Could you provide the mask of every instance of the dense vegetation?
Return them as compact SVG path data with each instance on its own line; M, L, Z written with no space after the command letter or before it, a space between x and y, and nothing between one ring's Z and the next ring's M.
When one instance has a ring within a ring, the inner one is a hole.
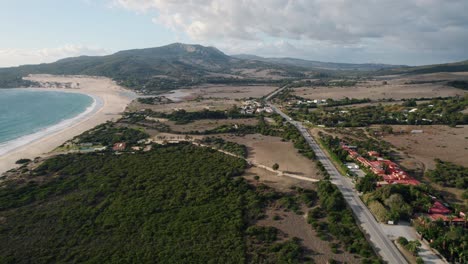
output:
M239 118L243 118L256 117L254 116L241 114L236 107L234 107L227 111L211 110L206 109L201 111L189 112L185 110L181 110L173 111L172 113L168 113L148 111L149 116L157 118L165 118L170 120L176 122L176 124L186 124L192 122L196 120L211 119L218 119Z
M245 165L244 161L212 150L186 145L172 146L160 146L149 152L131 155L87 154L62 155L47 161L37 169L24 185L15 181L0 190L0 217L2 221L0 228L0 244L9 246L0 247L1 262L14 263L87 262L100 263L107 262L224 263L241 263L246 261L244 236L249 223L261 214L261 198L240 178L232 178L241 173ZM277 250L287 247L279 245ZM35 180L46 178L45 182Z
M468 90L468 81L465 81L457 80L455 81L451 81L447 83L450 86L461 89L466 90Z
M81 143L87 143L100 144L106 146L110 146L118 142L125 142L128 144L136 144L139 140L148 138L150 136L148 134L139 130L134 129L126 127L118 127L113 123L109 122L98 126L82 134L75 138Z
M443 185L443 186L454 187L464 190L468 189L468 168L448 162L443 161L436 158L436 169L427 171L426 175L432 180L437 183Z
M468 124L468 115L460 112L468 107L468 95L464 97L457 97L444 100L434 99L427 103L423 103L413 107L398 105L373 105L356 108L348 108L320 109L316 111L309 112L307 109L295 111L291 111L291 115L296 119L300 119L309 121L314 124L323 125L330 127L351 127L366 126L374 124L397 124L420 125L443 124L453 126L460 124Z
M398 185L386 185L379 188L374 191L370 191L364 194L363 199L373 213L380 221L385 222L389 220L397 221L400 220L409 220L415 212L427 212L432 205L432 200L428 193L433 193L430 187L422 184L417 186L405 185L396 184Z
M149 105L162 104L170 103L174 102L170 99L163 96L155 96L151 97L143 97L137 98L137 101L143 104L151 104Z
M233 142L227 141L221 138L217 137L205 137L201 142L201 143L206 144L233 154L237 155L241 157L247 157L247 147L244 145Z
M447 226L441 221L431 221L426 219L418 222L416 228L423 238L429 241L431 246L437 250L443 255L452 263L468 263L468 231L467 227L451 225Z

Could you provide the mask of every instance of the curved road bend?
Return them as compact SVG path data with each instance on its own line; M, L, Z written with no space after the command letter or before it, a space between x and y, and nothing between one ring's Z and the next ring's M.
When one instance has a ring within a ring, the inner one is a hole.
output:
M316 154L317 158L324 166L330 175L332 183L336 185L342 193L346 201L356 217L359 221L361 227L367 234L370 241L373 245L377 252L383 259L385 261L392 264L408 263L406 260L389 238L385 234L381 227L353 189L353 185L350 179L342 176L324 152L315 141L304 126L300 122L294 121L287 115L280 110L275 105L270 105L273 110L284 118L298 129ZM284 87L279 89L265 98L267 101L286 87Z

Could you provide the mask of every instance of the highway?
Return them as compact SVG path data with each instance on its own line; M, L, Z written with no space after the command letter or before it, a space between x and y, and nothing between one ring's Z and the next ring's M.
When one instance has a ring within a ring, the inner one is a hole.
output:
M403 256L389 238L388 238L379 224L361 200L354 188L354 186L350 179L341 175L328 157L313 138L304 126L299 122L293 120L274 105L270 104L270 107L298 129L315 153L318 159L324 166L330 175L332 183L336 185L342 193L344 198L349 206L352 210L360 225L367 235L367 237L383 260L389 263L408 263ZM282 91L285 87L282 87L265 98L267 102L278 93Z

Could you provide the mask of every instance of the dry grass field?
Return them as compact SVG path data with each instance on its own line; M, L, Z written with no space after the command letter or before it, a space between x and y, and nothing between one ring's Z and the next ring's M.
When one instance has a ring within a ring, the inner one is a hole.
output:
M225 110L233 107L233 105L238 105L242 104L238 101L229 99L204 99L206 100L201 100L183 101L165 104L152 105L146 104L141 104L135 100L126 108L130 111L135 111L143 109L148 109L159 112L164 112L169 113L178 110L183 109L189 112L200 111L205 109L214 110Z
M249 98L251 97L256 98L260 98L272 92L279 87L273 86L260 85L252 86L240 86L218 85L205 85L203 86L198 86L186 91L190 91L190 97L195 98L199 97L208 98L223 98L236 99Z
M272 226L280 230L284 234L286 239L289 239L295 237L299 238L306 252L306 256L314 260L314 263L327 263L331 258L342 263L361 263L361 260L355 255L349 253L341 249L336 254L332 252L330 245L330 241L324 241L319 238L315 230L307 222L307 215L299 215L290 211L285 211L281 209L276 209L271 207L267 209L265 218L257 222L257 225L262 226ZM275 215L281 218L278 220L274 220Z
M435 165L434 159L438 158L445 161L449 161L462 166L468 167L468 126L458 126L457 128L453 128L446 126L441 126L435 125L433 126L393 126L394 132L403 131L403 134L394 134L386 135L382 138L387 141L399 149L411 156L424 163L425 169L433 169ZM413 134L409 133L414 129L423 130L423 133L417 134Z
M279 87L274 86L262 85L211 85L207 84L184 89L175 90L161 95L163 95L172 100L177 101L183 101L192 100L198 98L222 98L229 99L256 98L260 98L270 93Z
M248 147L249 159L252 159L261 164L270 167L275 163L279 164L279 170L293 174L318 179L316 166L314 162L299 154L291 142L284 142L278 137L265 136L257 134L247 135L242 137L231 135L227 135L223 136L223 139L246 145Z
M172 130L180 132L199 131L204 131L208 130L213 129L222 125L233 125L237 124L238 125L242 124L247 125L255 125L258 123L258 119L254 118L245 118L241 119L229 119L215 120L211 119L205 120L197 120L193 122L186 124L180 125L170 121L163 122L168 125L169 125Z
M354 86L336 87L317 86L311 87L304 87L294 88L294 94L309 99L325 99L329 98L336 99L343 99L344 97L355 98L369 98L372 100L387 99L391 98L397 100L407 98L436 97L442 97L462 95L468 92L463 90L447 86L440 82L430 83L430 81L455 80L468 79L468 75L453 73L439 73L437 74L430 74L418 75L407 77L398 76L391 79L386 79L387 84L383 84L383 80L371 80L358 83ZM429 82L425 83L407 84L412 82Z

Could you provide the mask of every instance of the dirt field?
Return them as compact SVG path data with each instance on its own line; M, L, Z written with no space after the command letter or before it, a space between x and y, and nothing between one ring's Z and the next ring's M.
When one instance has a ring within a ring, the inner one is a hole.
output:
M279 163L279 169L285 172L302 176L319 179L317 175L317 170L314 163L310 160L299 154L291 142L284 142L278 137L265 136L257 134L252 135L248 135L241 137L230 135L223 136L224 139L246 145L249 153L248 159L253 159L258 163L270 167L275 163Z
M234 119L212 120L198 120L187 124L181 125L176 124L172 121L168 121L164 122L166 124L170 126L172 130L180 132L199 131L204 131L208 130L213 129L222 125L226 125L228 124L233 125L238 124L238 125L242 124L247 125L255 125L258 123L258 119L254 118L246 118L242 119Z
M411 82L447 80L455 80L468 79L467 75L448 73L432 74L418 75L407 77L397 77L390 79L386 79L387 83L385 86L382 80L372 80L359 83L354 86L344 87L327 87L323 86L294 88L294 94L309 99L325 99L329 98L336 99L343 99L344 97L355 98L370 98L371 100L386 99L392 98L396 100L406 98L435 97L442 97L462 95L468 92L444 85L443 82L412 84L407 84Z
M314 259L315 263L326 263L331 258L332 258L343 263L361 263L359 258L354 255L347 252L342 249L338 250L340 254L336 254L331 251L330 242L321 240L311 226L306 222L307 215L299 215L290 211L289 212L272 208L268 208L266 214L266 218L259 221L256 225L263 226L272 226L282 231L288 239L295 237L300 238L303 246L306 250L306 255L311 258ZM272 220L275 215L280 216L281 220Z
M259 176L258 182L266 185L277 190L283 192L289 192L291 187L312 188L310 187L314 184L312 183L288 177L281 177L274 173L261 168L255 167L251 167L246 170L243 176L245 178L252 182L256 182L258 180L254 180L254 176Z

